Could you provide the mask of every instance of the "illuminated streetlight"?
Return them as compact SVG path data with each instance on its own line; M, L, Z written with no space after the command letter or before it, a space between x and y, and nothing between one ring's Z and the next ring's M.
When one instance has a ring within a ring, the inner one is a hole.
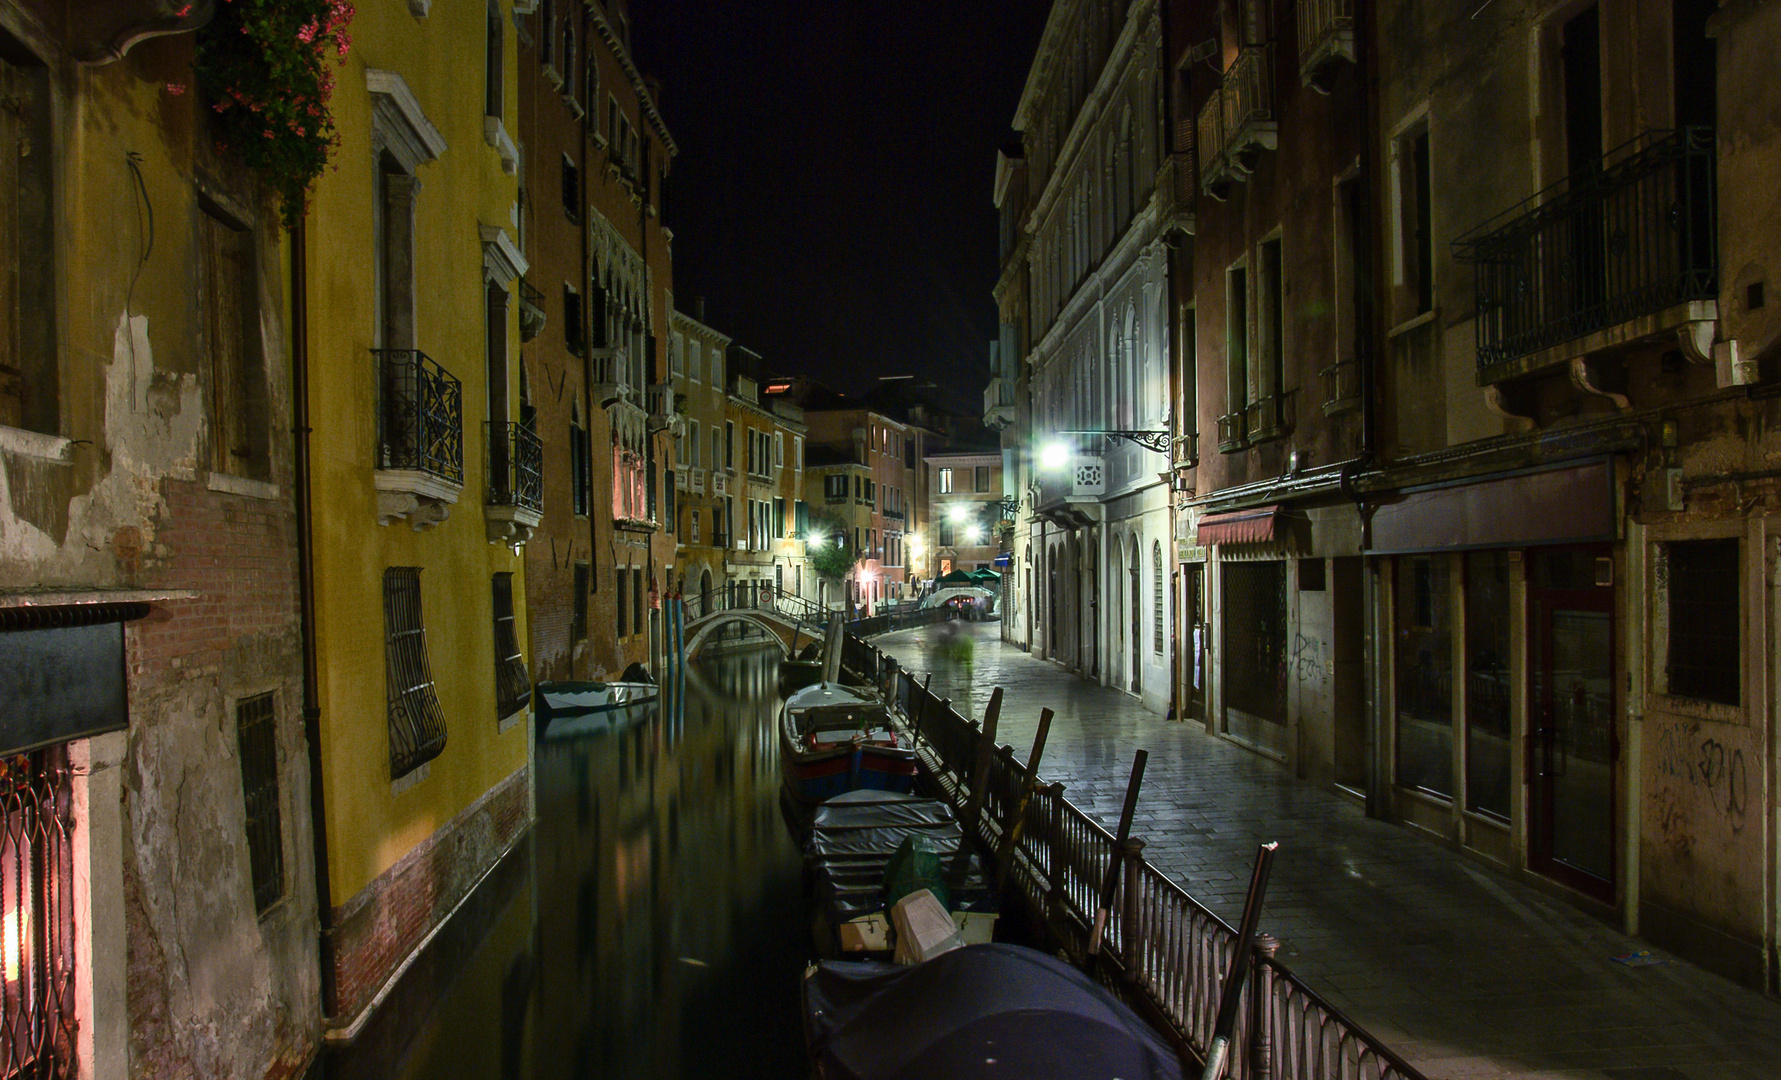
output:
M966 530L966 537L970 544L976 545L981 543L983 533L982 528L978 525L971 525Z
M955 523L964 523L970 516L970 508L962 503L955 503L949 508L948 515L950 520Z
M1054 441L1045 445L1041 450L1040 461L1041 468L1052 471L1060 470L1067 466L1070 454L1068 448L1062 441Z

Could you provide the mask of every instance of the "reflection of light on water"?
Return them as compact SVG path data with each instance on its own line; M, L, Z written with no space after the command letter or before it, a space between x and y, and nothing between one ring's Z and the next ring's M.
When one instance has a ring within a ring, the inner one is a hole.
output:
M652 847L650 833L644 832L631 839L620 839L615 843L614 862L614 879L617 887L621 913L628 909L632 898L647 885Z

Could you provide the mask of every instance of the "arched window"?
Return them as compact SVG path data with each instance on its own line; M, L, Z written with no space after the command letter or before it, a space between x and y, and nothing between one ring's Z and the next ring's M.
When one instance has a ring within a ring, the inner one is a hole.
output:
M565 17L562 32L561 68L560 72L564 80L564 88L570 98L574 98L577 87L575 71L576 47L574 23L574 12L573 7Z
M545 67L551 67L554 61L553 48L554 31L553 0L541 0L539 8L539 26L542 30L539 43L540 61Z
M1160 541L1153 542L1153 650L1160 655L1164 650L1165 601L1163 563L1163 558Z

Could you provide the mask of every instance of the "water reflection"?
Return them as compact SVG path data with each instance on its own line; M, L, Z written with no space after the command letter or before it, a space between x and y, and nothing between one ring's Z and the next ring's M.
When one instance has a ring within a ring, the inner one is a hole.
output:
M776 651L734 648L695 666L680 687L666 687L660 704L590 735L537 741L538 824L525 844L485 882L398 988L351 1048L331 1055L327 1076L563 1078L598 1077L794 1077L804 1074L796 985L810 948L797 851L778 815Z

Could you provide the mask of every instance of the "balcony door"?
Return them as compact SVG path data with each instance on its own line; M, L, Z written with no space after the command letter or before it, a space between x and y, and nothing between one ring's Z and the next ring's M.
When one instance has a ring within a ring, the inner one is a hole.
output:
M1615 679L1612 565L1607 547L1591 546L1532 550L1529 596L1530 689L1527 760L1530 811L1529 860L1533 870L1603 900L1612 900L1615 880L1614 805L1618 743L1615 731Z

